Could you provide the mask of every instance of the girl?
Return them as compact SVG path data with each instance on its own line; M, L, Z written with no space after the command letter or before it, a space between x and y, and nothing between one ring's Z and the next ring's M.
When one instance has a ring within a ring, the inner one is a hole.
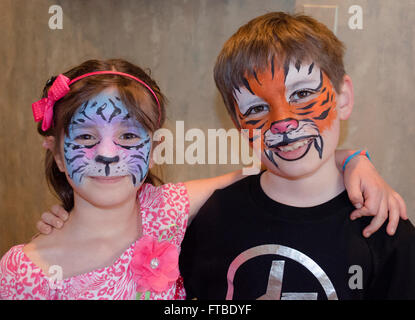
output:
M152 133L162 125L165 117L164 98L157 85L142 69L123 60L96 61L92 59L70 70L47 83L42 100L33 105L35 119L42 119L38 131L45 137L48 148L46 159L46 175L48 181L62 201L64 207L71 215L64 228L47 236L39 236L28 244L15 246L3 257L0 274L1 283L0 298L7 299L132 299L144 297L154 299L171 299L183 296L183 290L175 285L178 275L178 251L186 226L189 207L187 192L183 184L167 185L157 188L144 182L151 182L153 177L148 171L151 166ZM52 283L53 274L59 281Z
M35 120L42 121L37 129L45 139L47 180L62 201L63 208L70 213L64 228L56 229L48 236L41 235L25 245L21 244L10 249L3 257L0 263L0 299L183 299L185 295L179 276L178 263L179 248L185 232L188 217L193 216L215 189L224 187L241 178L242 174L237 172L215 178L176 184L168 184L157 187L152 185L153 177L149 171L152 165L152 134L161 127L165 118L165 99L155 82L142 69L123 60L116 59L106 61L90 60L62 74L48 82L44 90L43 99L33 105ZM382 181L368 178L377 193L389 199L394 194ZM364 159L363 172L369 169L368 177L374 172L369 162ZM399 210L393 210L395 216L399 216ZM359 179L350 174L357 183Z

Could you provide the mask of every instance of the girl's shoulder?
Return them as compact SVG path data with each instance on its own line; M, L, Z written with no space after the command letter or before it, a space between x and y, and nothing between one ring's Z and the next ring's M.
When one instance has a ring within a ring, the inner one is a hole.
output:
M21 266L25 261L24 260L25 254L24 256L23 250L24 244L20 244L20 245L13 246L11 249L4 254L0 261L0 276L2 280L6 275L9 276L17 274Z
M184 183L169 183L160 186L156 186L149 184L144 184L141 188L139 193L139 197L140 205L147 208L152 209L158 209L163 208L168 209L177 208L181 213L188 214L189 208L189 202L188 193Z
M144 184L141 188L139 194L139 200L144 222L143 228L145 233L155 236L167 239L173 236L172 240L180 247L187 225L189 210L189 200L187 190L183 183L170 183L159 186L155 186L148 184Z
M24 244L20 244L12 247L2 258L0 262L0 300L3 299L12 300L17 299L34 298L34 293L30 291L36 287L39 289L44 287L45 283L42 280L42 271L32 264L23 251ZM37 290L40 292L45 290Z

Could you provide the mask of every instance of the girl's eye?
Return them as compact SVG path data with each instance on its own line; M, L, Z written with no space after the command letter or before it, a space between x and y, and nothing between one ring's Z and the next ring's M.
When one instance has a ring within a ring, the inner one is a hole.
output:
M122 146L132 146L137 145L140 141L140 136L134 133L129 132L121 134L117 140L117 143Z
M245 116L252 115L256 115L264 112L268 112L269 110L269 106L267 105L257 105L249 108L248 111L243 115Z
M120 138L124 140L138 139L139 137L139 136L133 133L124 133L126 134L122 134Z
M97 143L97 138L94 136L90 134L79 134L81 135L77 135L74 140L75 140L75 142L82 145L89 146L93 145Z
M306 89L302 90L299 90L294 92L290 97L290 101L292 102L296 102L296 101L304 99L315 93L316 92Z
M89 134L81 134L83 135L79 135L74 139L81 140L90 140L95 138L91 135Z

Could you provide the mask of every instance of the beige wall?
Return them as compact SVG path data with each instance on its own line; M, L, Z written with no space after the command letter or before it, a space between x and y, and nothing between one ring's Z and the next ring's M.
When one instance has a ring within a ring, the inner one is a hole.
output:
M56 201L48 193L42 169L43 151L32 118L30 103L38 98L45 82L49 77L90 58L122 57L150 69L169 99L167 127L174 128L175 121L184 120L186 129L231 128L232 124L227 115L213 81L212 70L216 56L224 42L239 26L254 17L269 11L291 11L305 4L338 4L337 35L347 44L346 67L354 81L356 98L354 114L343 129L342 147L368 147L377 168L388 182L401 193L407 202L409 214L415 221L414 152L415 129L412 123L414 116L413 95L415 58L413 33L415 22L415 2L411 0L353 0L324 1L226 0L87 0L0 0L0 113L0 146L3 151L2 164L0 168L0 256L12 245L28 241L35 232L35 222L43 211ZM171 165L164 168L166 181L177 181L217 175L238 167L229 165ZM348 9L351 4L361 4L364 13L363 30L350 30L347 23L350 16ZM48 26L50 5L59 4L64 12L63 30L50 30Z

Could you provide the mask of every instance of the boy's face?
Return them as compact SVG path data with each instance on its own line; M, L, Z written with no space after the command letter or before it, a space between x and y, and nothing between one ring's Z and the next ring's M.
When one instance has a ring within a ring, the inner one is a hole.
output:
M250 136L251 140L261 139L262 149L262 160L269 170L290 177L300 176L308 173L316 168L329 157L333 154L338 142L339 130L339 122L337 118L336 101L336 93L327 75L314 63L292 63L286 68L275 68L273 63L268 70L246 79L245 86L234 91L237 104L236 112L242 129L261 129L261 134Z

